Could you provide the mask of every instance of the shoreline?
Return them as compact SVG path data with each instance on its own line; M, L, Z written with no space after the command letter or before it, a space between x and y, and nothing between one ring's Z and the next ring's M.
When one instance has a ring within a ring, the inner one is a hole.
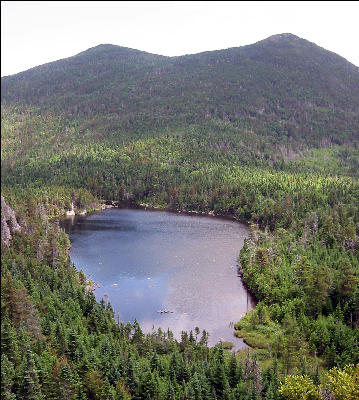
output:
M185 215L211 217L228 220L234 221L248 226L250 224L245 220L241 220L237 218L232 214L215 214L213 210L207 211L209 212L202 211L183 209L177 209L165 206L158 206L146 203L127 202L117 201L112 201L102 200L98 207L87 211L86 209L76 212L74 210L68 211L66 213L63 217L83 216L108 209L116 208L123 209L140 209L153 212L158 211L183 214Z
M59 218L65 221L73 220L76 217L84 218L93 214L99 213L108 209L114 209L143 210L153 212L159 211L164 212L168 212L174 214L178 214L201 217L211 217L239 223L248 226L248 222L244 222L239 220L232 215L216 215L213 211L205 212L181 209L173 209L166 207L154 206L150 204L144 203L121 202L109 201L104 201L98 205L98 207L94 208L89 211L83 210L71 213L72 214L67 213ZM253 307L254 309L257 305L258 301L247 285L242 279L241 268L238 262L238 255L237 257L236 268L237 276L241 281L245 289L252 299ZM93 295L97 288L102 286L86 277L86 281L84 284L86 294L92 291ZM250 348L253 349L243 338L239 337L235 334L236 329L233 329L233 336L232 341L234 347L238 347L233 343L237 340L242 340L245 345ZM241 320L245 316L243 315L239 320L234 322L234 324ZM239 352L241 349L237 349Z

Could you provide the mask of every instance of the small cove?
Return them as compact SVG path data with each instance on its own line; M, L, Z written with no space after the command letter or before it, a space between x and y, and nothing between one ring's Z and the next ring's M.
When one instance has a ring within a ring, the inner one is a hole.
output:
M108 298L115 312L115 317L125 323L136 318L144 332L149 332L153 329L171 330L175 337L179 340L182 329L188 332L197 326L210 333L209 344L214 345L221 339L233 342L236 350L245 346L243 340L233 337L233 328L229 323L238 321L244 314L254 306L254 301L245 289L241 280L237 275L236 261L244 240L248 233L248 226L233 221L205 216L192 216L167 212L113 208L84 217L79 216L63 221L63 225L69 234L72 246L70 256L77 269L82 269L87 277L101 286L95 290L96 299ZM161 314L157 311L168 309L171 313Z

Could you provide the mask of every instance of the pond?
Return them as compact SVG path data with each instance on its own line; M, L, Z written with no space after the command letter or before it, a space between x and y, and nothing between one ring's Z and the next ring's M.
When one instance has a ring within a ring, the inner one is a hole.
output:
M174 334L175 338L179 339L182 331L188 332L196 327L209 333L209 345L215 345L219 340L232 341L236 350L245 346L242 340L234 337L232 323L237 321L254 306L254 301L245 289L241 280L237 275L236 261L244 240L248 233L248 226L234 221L206 216L195 216L166 212L113 208L84 217L78 216L66 220L63 225L70 237L72 246L70 253L71 260L78 270L82 269L87 277L100 285L94 292L97 300L103 299L110 301L115 313L115 318L125 323L136 318L144 332L150 332L154 329L171 330Z

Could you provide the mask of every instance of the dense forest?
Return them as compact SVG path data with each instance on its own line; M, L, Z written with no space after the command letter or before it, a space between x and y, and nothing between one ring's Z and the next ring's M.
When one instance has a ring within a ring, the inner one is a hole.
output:
M254 399L358 399L359 390L359 69L339 56L291 34L281 34L249 46L170 58L112 45L100 45L71 57L1 79L2 99L2 187L1 345L2 349L1 397L5 399ZM70 241L55 219L74 207L76 212L98 210L106 200L166 209L212 213L248 223L251 229L238 258L243 281L258 300L257 307L236 324L234 333L251 347L233 355L222 346L208 347L206 327L195 327L176 341L169 330L145 335L138 323L118 325L113 318L113 308L109 302L96 302L87 279L69 260Z

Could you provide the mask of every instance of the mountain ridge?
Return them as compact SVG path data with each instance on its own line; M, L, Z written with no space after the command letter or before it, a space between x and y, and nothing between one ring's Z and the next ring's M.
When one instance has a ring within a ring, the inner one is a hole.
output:
M23 104L40 107L42 111L46 110L82 119L92 118L101 131L105 119L112 127L111 132L127 130L144 131L168 127L183 127L191 123L201 123L209 118L228 119L232 123L246 126L255 131L262 130L265 134L274 127L261 128L268 123L279 123L288 127L279 126L282 135L291 135L301 127L303 131L300 135L315 141L317 129L328 131L330 135L340 138L341 134L334 134L342 128L353 134L359 118L359 104L357 96L359 89L359 69L342 58L292 34L282 34L269 37L252 45L174 57L166 57L109 44L101 44L71 57L40 66L12 76L1 79L2 104Z
M92 399L169 399L300 398L308 394L308 386L316 399L338 393L342 380L335 386L317 386L339 373L353 388L356 371L351 365L359 360L359 201L359 103L359 73L345 61L309 43L286 35L245 47L166 59L104 44L70 59L2 80L1 186L4 198L11 209L2 210L2 229L6 237L2 247L2 339L3 353L2 390L8 398L57 399ZM237 259L241 277L260 303L234 326L236 334L252 347L233 359L222 347L208 348L206 331L197 341L198 328L175 343L169 331L145 336L137 323L117 326L111 304L96 303L83 272L77 272L69 258L70 241L53 217L102 209L107 200L110 204L126 204L172 211L225 216L251 224L251 231ZM287 396L294 383L299 392ZM11 232L17 220L21 230Z
M205 125L212 120L216 126L225 123L236 131L249 132L244 136L276 145L275 153L282 153L283 145L291 155L310 149L339 145L358 147L359 105L359 69L338 56L306 40L291 34L286 33L269 37L252 45L174 57L166 57L110 44L100 44L69 58L50 63L1 80L3 110L21 107L23 112L28 113L27 120L38 114L41 119L46 119L49 114L53 120L60 118L72 127L64 130L74 133L67 134L68 144L82 142L84 136L97 143L115 139L116 143L142 136L168 134L172 135L184 132L192 125ZM42 148L40 139L28 144L29 138L23 137L21 141L13 142L15 154L27 155L37 148ZM3 162L12 165L15 161L6 159L13 152L5 150ZM58 131L58 122L47 130ZM5 134L2 142L6 150L7 139Z
M66 57L35 66L19 72L1 77L1 79L6 78L25 73L25 72L61 61L71 59L75 57L91 53L101 49L108 50L124 50L143 55L143 54L170 59L177 59L183 57L200 55L203 54L221 52L236 49L242 49L261 44L270 43L297 42L306 43L321 49L354 66L357 71L359 67L349 61L343 57L336 53L326 49L308 40L291 33L281 33L272 35L266 38L250 44L213 50L207 50L196 53L188 53L176 56L167 56L149 52L148 51L136 49L125 46L108 43L101 43L68 57Z

